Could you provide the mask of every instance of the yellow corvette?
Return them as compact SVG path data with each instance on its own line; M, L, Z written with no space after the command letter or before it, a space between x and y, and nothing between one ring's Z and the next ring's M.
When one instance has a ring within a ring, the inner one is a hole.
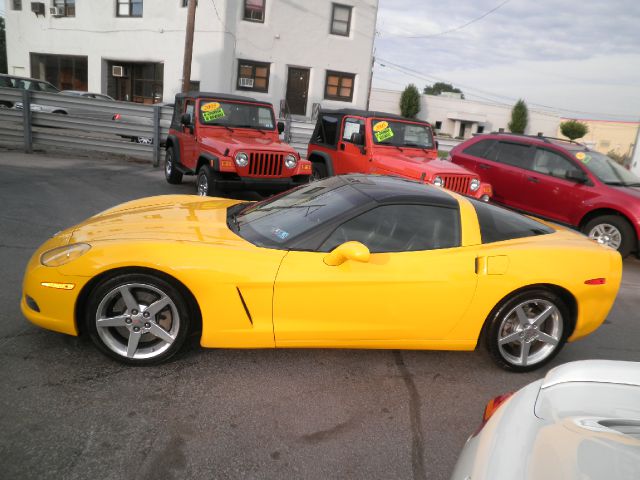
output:
M604 320L614 301L621 279L621 257L615 250L596 244L584 236L437 188L392 177L351 175L320 180L258 203L180 195L145 198L114 207L52 237L34 254L26 269L21 306L24 316L41 327L72 335L87 334L105 354L129 364L159 363L178 352L188 335L198 334L203 347L242 348L316 347L474 350L481 335L496 363L517 372L535 369L551 359L565 343L593 332Z

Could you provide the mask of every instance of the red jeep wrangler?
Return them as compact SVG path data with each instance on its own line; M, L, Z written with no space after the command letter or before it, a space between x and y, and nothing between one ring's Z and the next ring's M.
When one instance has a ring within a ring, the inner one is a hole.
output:
M272 104L245 97L203 92L191 92L176 95L174 113L166 144L165 173L166 180L172 184L180 184L184 175L197 175L197 194L214 196L225 190L249 189L264 192L279 192L307 182L312 171L310 162L303 160L293 148L278 139L285 126L280 122L276 125Z
M406 118L391 114L349 109L320 111L314 131L308 147L307 157L313 164L313 179L340 174L355 173L367 173L393 175L417 180L443 187L462 194L488 201L492 194L491 185L481 182L478 175L450 162L438 159L437 152L437 143L434 139L431 125L426 122Z

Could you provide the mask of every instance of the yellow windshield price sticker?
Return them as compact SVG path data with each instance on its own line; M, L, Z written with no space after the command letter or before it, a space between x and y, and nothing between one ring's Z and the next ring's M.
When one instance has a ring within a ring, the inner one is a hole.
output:
M220 108L214 111L206 111L202 113L202 117L205 122L209 122L215 120L225 117L225 115L224 111Z
M389 124L385 121L380 121L373 126L373 130L376 132L380 132L388 128L389 126Z
M379 142L382 142L394 136L393 131L389 128L387 128L383 130L375 133L376 140Z
M580 160L584 160L586 156L584 152L579 152L575 154L576 158Z
M201 106L201 111L204 112L209 112L214 111L220 109L220 103L216 102L210 102L212 103L207 103Z

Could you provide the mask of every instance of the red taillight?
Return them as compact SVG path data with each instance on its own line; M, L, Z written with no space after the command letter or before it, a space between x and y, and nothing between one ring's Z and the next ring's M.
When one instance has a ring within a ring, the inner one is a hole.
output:
M604 278L595 278L593 279L585 280L584 284L585 283L587 285L602 285L606 283L606 279Z
M120 120L121 116L119 113L117 113L113 115L112 119L115 120Z
M495 397L488 402L486 406L484 411L481 425L477 429L472 436L479 434L482 429L486 424L491 417L505 401L507 401L515 392L510 392L499 396Z

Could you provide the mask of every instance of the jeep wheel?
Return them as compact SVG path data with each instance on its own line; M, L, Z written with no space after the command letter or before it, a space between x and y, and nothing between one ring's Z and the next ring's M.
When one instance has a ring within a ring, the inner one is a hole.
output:
M173 184L179 184L182 182L183 174L177 170L175 163L175 156L173 147L169 147L166 152L165 157L165 177L168 183Z
M321 179L327 177L327 170L325 165L321 163L317 162L313 162L312 167L312 172L310 176L309 177L309 182L310 182Z
M582 230L590 238L600 243L609 246L617 250L623 258L630 254L635 244L635 235L632 227L626 219L616 215L604 215L595 218L586 223Z
M200 196L217 196L221 193L217 186L217 173L211 169L210 165L203 165L198 172L196 185L197 187L197 194Z

